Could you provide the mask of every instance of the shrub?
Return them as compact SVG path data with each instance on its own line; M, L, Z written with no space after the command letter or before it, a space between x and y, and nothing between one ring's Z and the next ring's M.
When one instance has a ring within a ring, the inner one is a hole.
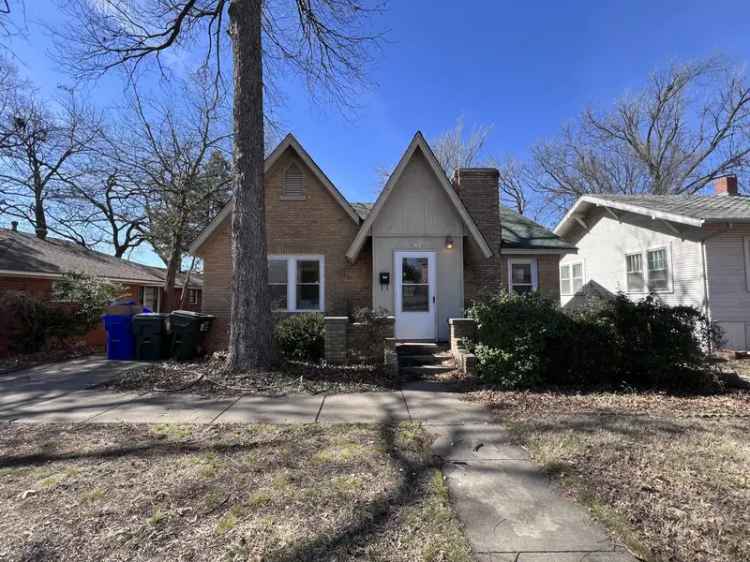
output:
M668 307L652 296L636 303L621 295L599 307L572 314L563 313L557 303L538 294L518 295L502 293L475 305L468 312L477 322L475 350L480 377L487 382L506 388L527 387L542 383L580 386L624 384L643 387L685 386L703 378L694 375L705 366L707 349L716 344L719 336L703 314L690 307Z
M276 324L274 334L277 346L283 356L288 359L318 361L324 356L324 318L322 314L308 313L288 316Z
M63 308L22 292L9 291L0 295L0 332L6 335L10 352L16 354L27 354L47 350L55 343L59 343L71 335L69 326L70 322L68 314Z
M84 335L101 322L101 316L110 302L123 295L124 289L121 285L81 273L66 273L55 283L53 298L60 303L67 303L68 314L67 331L69 335Z

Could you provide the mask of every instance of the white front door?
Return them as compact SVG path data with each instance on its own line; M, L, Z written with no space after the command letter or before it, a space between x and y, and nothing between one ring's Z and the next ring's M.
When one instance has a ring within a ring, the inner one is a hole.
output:
M400 339L410 339L435 340L436 290L436 275L435 252L396 251L394 255L395 289L395 338Z

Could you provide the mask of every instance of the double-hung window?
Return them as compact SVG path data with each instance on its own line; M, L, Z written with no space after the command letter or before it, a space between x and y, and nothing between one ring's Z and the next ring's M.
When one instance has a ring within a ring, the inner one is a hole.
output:
M639 253L626 255L627 287L628 292L643 292L645 288L643 265L643 256Z
M299 311L324 311L324 258L320 256L270 256L269 261L269 285L273 310L294 312Z
M161 287L152 287L146 286L141 288L141 304L149 309L153 312L158 312L160 309L160 299Z
M669 252L667 247L648 249L644 252L632 253L625 256L626 260L627 292L666 291L670 290L670 280L671 276L670 267Z
M570 295L578 293L583 288L584 282L584 270L582 262L560 265L560 282L561 294L566 295Z
M199 294L197 289L188 289L188 303L191 305L197 305L198 303L199 298Z
M510 292L514 292L518 294L525 294L537 290L538 286L538 275L536 259L530 259L510 258L508 263L509 267L509 286Z
M669 286L669 269L667 255L667 250L663 248L662 248L647 251L648 273L648 287L650 291L661 291L668 290Z

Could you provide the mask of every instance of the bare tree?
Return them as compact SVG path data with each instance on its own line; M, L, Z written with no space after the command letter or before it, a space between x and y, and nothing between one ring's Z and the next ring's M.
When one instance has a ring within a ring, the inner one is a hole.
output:
M494 166L499 170L499 185L501 202L507 206L512 208L517 212L522 215L526 214L529 206L528 196L529 176L530 172L527 166L523 163L513 158L507 158L501 162L494 161Z
M675 65L652 75L643 89L620 100L608 111L585 111L575 124L567 126L556 140L539 144L534 150L534 160L539 172L536 189L545 195L547 203L559 209L567 208L579 195L598 192L671 194L696 193L717 177L730 173L746 176L750 162L750 86L742 73L721 60L713 59L703 62Z
M69 29L61 35L70 48L68 62L78 76L96 74L117 66L126 66L132 72L150 58L160 65L162 54L174 46L186 48L197 44L203 48L207 59L216 55L216 68L220 69L226 15L232 46L234 93L234 171L235 175L232 250L234 268L228 366L232 369L269 366L271 359L272 324L268 289L263 175L264 141L263 126L264 104L263 87L275 73L289 68L303 76L312 90L326 92L335 100L345 104L350 98L351 86L361 81L368 54L367 47L376 37L363 29L374 10L359 0L320 0L314 4L307 0L144 0L135 4L114 0L99 0L94 4L86 0L76 0L70 4L75 19ZM272 71L264 74L264 66Z
M446 131L433 140L430 145L436 157L448 177L452 178L457 169L481 165L485 158L484 151L487 139L492 129L492 125L475 125L469 134L465 134L463 117L459 117L456 121L454 127Z
M491 125L475 125L468 135L464 132L464 125L463 118L459 117L453 128L446 131L430 143L435 155L449 178L460 168L484 166L489 166L497 168L499 172L500 200L521 214L526 212L528 205L528 189L527 184L530 179L530 172L527 166L512 158L507 158L501 161L497 159L486 155L486 144L492 129Z
M82 169L75 181L67 182L65 187L59 195L60 203L58 215L56 222L56 231L59 235L72 240L85 247L93 248L103 243L110 247L114 256L123 257L131 250L139 246L146 240L144 207L145 195L144 186L134 183L125 170L125 165L112 158L112 153L103 154L96 148L86 164L80 165Z
M45 239L50 231L57 231L56 221L50 211L61 204L61 195L66 185L75 181L79 171L73 164L75 158L86 152L98 130L97 117L88 109L80 105L72 94L62 101L57 112L49 108L56 104L40 101L31 93L14 92L0 119L0 137L3 141L0 151L0 211L29 222L35 230L37 237Z
M195 79L190 86L164 97L172 101L145 101L135 92L133 96L128 123L129 135L117 152L120 163L133 183L140 186L145 207L142 222L138 227L141 234L154 248L166 265L164 310L172 309L176 275L179 271L188 246L215 216L229 197L230 176L223 179L207 178L206 169L217 151L227 151L231 136L221 110L221 100L213 96L203 80Z

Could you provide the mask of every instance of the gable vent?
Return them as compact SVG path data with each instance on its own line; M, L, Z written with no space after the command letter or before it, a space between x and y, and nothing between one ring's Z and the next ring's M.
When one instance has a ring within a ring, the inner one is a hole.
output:
M284 179L283 188L283 195L290 197L304 197L304 176L300 167L295 162L287 168Z

